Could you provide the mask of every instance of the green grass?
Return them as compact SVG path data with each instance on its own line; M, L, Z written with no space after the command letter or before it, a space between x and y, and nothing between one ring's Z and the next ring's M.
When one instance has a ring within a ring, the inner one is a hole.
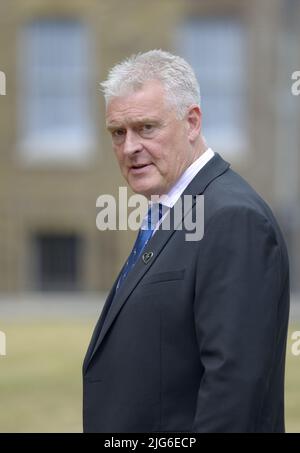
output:
M0 419L0 432L82 432L81 414L82 410L82 393L81 368L83 359L95 322L47 322L43 321L32 323L1 323L1 329L6 333L7 347L7 356L0 358L0 398L1 402Z
M0 432L82 432L82 392L81 371L82 361L96 320L91 321L33 322L2 322L0 327L7 335L7 357L0 357ZM291 332L299 329L294 326L290 330L287 354L286 393L286 430L292 432L300 432L300 356L293 356L291 352Z

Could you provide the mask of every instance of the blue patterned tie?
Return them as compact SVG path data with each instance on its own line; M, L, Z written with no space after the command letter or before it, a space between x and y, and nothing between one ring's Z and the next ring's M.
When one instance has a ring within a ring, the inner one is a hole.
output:
M158 217L154 211L155 211L154 206L157 208L157 203L151 206L148 211L147 216L147 223L144 228L142 226L140 229L135 243L122 272L119 279L116 288L116 292L120 288L127 276L136 263L142 252L152 235L157 223L162 217L162 205L158 203Z

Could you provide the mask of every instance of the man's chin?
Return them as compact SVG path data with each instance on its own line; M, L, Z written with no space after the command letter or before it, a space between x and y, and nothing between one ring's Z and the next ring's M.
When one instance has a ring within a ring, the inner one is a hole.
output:
M132 181L129 181L129 184L133 192L144 196L149 199L153 196L158 195L160 195L158 193L159 191L156 186L148 184L140 184L132 183Z
M153 194L151 189L141 188L135 188L131 187L134 193L144 196L148 199L150 199Z

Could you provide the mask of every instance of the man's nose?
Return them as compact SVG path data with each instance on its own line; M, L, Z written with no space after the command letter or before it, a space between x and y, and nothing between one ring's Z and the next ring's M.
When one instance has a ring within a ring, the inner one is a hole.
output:
M142 148L141 140L138 134L133 131L127 130L123 149L124 154L129 155L130 155L141 150Z

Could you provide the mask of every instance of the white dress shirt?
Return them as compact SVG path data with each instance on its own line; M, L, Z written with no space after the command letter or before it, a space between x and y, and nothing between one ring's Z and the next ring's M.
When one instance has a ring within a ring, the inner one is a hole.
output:
M149 201L149 206L160 203L164 206L168 208L172 208L178 200L183 192L193 179L198 172L205 166L214 155L213 149L209 148L184 171L184 172L167 194L161 196L155 199L155 203L153 200ZM146 214L142 222L141 229L147 228L147 223L148 219ZM163 216L161 220L157 223L154 232L155 232L164 218L167 214L167 211Z

